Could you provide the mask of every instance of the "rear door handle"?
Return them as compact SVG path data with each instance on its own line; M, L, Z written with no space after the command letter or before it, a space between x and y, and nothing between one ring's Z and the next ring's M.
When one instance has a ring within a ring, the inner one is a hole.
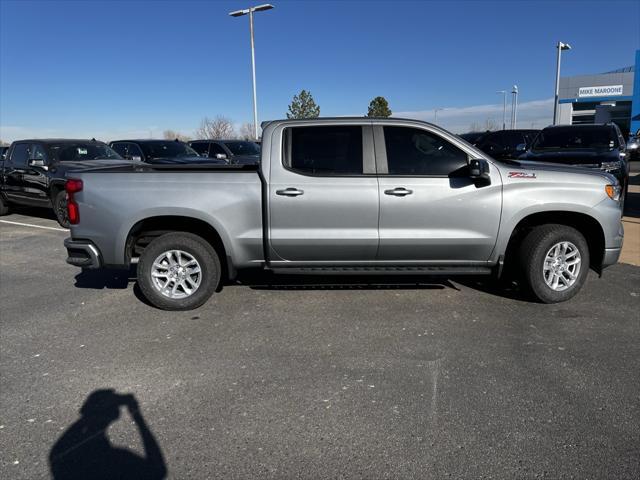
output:
M386 190L383 192L387 195L399 196L401 197L412 194L413 192L412 190L404 188L405 187L397 187L397 188Z
M287 196L292 196L290 197L302 195L304 191L299 189L290 187L282 190L276 190L276 194L278 195Z

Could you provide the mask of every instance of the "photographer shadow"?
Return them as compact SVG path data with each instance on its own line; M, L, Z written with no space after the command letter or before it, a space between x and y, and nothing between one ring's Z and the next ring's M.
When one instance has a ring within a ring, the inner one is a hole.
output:
M146 424L134 396L117 394L112 388L93 391L87 398L80 411L81 417L64 432L51 449L49 456L52 478L56 480L105 479L129 479L152 480L166 478L167 470L161 450L152 433ZM107 434L108 427L119 418L122 405L127 408L140 434L145 453L143 457L127 449L112 445Z

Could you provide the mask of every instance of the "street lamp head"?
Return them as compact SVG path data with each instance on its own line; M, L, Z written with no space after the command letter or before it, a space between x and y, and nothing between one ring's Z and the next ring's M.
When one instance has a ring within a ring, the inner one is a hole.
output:
M252 8L253 11L263 11L272 9L275 7L271 4L263 4Z
M229 13L229 15L233 17L237 17L249 14L251 12L263 11L273 9L274 7L273 5L269 4L264 4L246 9L234 11Z
M561 42L558 42L558 48L560 48L562 50L569 50L572 48L570 44L565 43Z
M229 15L233 17L237 17L245 15L249 13L249 9L244 9L246 10L240 10L234 11L229 13Z

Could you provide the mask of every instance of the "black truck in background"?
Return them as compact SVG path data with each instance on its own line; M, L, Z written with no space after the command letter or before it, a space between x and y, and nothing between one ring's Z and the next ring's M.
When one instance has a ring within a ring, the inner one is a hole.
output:
M66 193L64 189L65 175L67 171L94 167L102 165L107 166L133 163L123 159L105 143L93 140L46 139L14 141L0 163L0 215L6 215L12 206L24 206L52 208L60 225L68 229L69 223L66 205Z

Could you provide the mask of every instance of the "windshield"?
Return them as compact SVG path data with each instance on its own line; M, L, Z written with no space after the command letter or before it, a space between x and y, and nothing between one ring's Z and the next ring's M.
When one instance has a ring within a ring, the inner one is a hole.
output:
M122 159L122 157L105 144L90 142L85 143L73 143L53 144L49 146L51 156L61 162L70 161L97 160L100 159Z
M157 141L155 142L142 142L139 144L142 149L144 154L147 159L160 158L172 158L193 156L195 157L199 156L197 152L187 145L183 143L174 141Z
M616 137L612 128L593 126L591 127L556 127L545 129L539 133L532 146L532 150L565 149L592 149L596 150L611 149L615 148L617 144Z
M260 155L260 146L254 142L242 141L233 141L231 142L224 142L225 146L231 151L233 155Z

